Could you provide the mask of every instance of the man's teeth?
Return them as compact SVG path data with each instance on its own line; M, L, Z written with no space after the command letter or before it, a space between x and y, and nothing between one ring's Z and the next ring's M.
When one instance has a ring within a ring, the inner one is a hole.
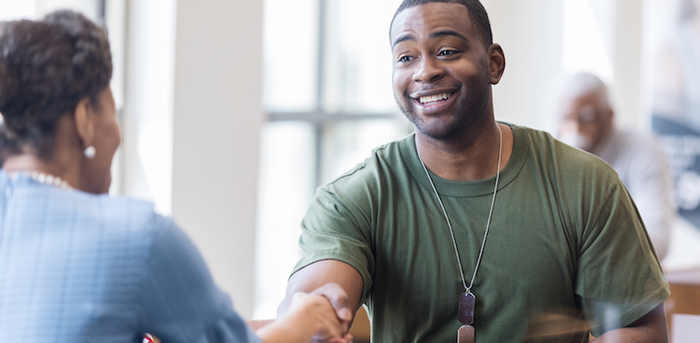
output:
M448 93L443 93L441 94L436 94L436 95L420 97L419 100L422 104L429 104L447 99L452 95Z

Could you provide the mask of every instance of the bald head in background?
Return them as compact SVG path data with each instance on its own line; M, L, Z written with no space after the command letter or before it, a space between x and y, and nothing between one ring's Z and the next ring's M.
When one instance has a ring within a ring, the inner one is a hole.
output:
M557 135L560 140L568 144L593 153L608 132L612 130L614 126L613 116L614 112L610 103L608 91L606 86L597 76L587 73L580 73L568 77L560 90L558 101L558 126Z
M566 143L596 155L613 167L627 188L636 204L660 261L667 255L670 237L670 232L676 213L673 197L673 180L666 160L666 156L652 137L648 137L632 130L616 128L614 120L614 110L610 100L607 86L601 79L591 73L579 73L567 77L559 89L557 100L558 118L557 138Z

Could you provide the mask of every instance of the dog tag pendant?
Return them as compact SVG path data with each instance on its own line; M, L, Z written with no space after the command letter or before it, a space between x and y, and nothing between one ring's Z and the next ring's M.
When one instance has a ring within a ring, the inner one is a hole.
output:
M470 325L463 325L459 328L458 332L457 343L474 343L475 341L475 328Z
M476 299L474 294L470 292L460 293L458 311L458 321L463 325L468 325L472 324L474 320L474 316L475 302Z

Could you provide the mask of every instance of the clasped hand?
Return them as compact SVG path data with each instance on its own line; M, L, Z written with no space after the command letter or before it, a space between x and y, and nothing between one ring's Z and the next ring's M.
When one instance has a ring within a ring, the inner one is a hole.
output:
M299 328L303 327L312 328L314 333L312 342L316 343L320 342L333 343L347 343L352 342L352 336L347 333L353 317L347 294L340 286L334 283L330 283L321 287L310 293L305 293L301 292L293 294L287 311L282 317L277 319L280 322L290 322L289 324Z

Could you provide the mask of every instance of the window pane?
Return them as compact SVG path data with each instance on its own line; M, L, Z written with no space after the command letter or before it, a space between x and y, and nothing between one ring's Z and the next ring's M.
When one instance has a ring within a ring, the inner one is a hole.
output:
M0 0L0 20L4 20L24 18L32 18L35 12L35 4L33 0Z
M0 20L27 18L30 19L43 17L46 14L54 10L62 8L67 8L79 11L85 15L90 19L94 21L98 21L98 11L101 0L0 0Z
M317 43L319 35L318 30L318 0L266 0L264 10L263 54L264 82L263 100L265 108L269 111L310 111L316 108L316 93L318 56Z
M611 2L594 2L587 0L566 0L564 4L563 21L564 19L563 31L562 58L564 71L568 73L587 71L594 73L611 85L614 81L611 48L613 43L614 31L613 25L615 4Z
M347 121L327 124L324 130L324 136L322 149L323 157L321 184L326 184L362 162L371 155L372 150L379 146L402 137L413 131L413 126L400 114L394 119Z
M101 0L36 0L36 16L41 17L55 10L68 8L80 12L91 20L100 23L100 16L99 9Z
M256 235L256 271L255 275L256 307L253 318L266 319L275 318L277 306L284 299L287 280L294 265L299 257L298 239L301 232L299 224L314 193L314 130L313 125L301 122L278 122L264 125L262 136L258 207L258 219Z
M394 101L391 81L392 67L391 52L388 35L390 23L394 13L401 0L378 1L372 0L335 0L326 2L326 35L324 52L326 61L324 75L324 106L327 111L390 113L398 112Z

